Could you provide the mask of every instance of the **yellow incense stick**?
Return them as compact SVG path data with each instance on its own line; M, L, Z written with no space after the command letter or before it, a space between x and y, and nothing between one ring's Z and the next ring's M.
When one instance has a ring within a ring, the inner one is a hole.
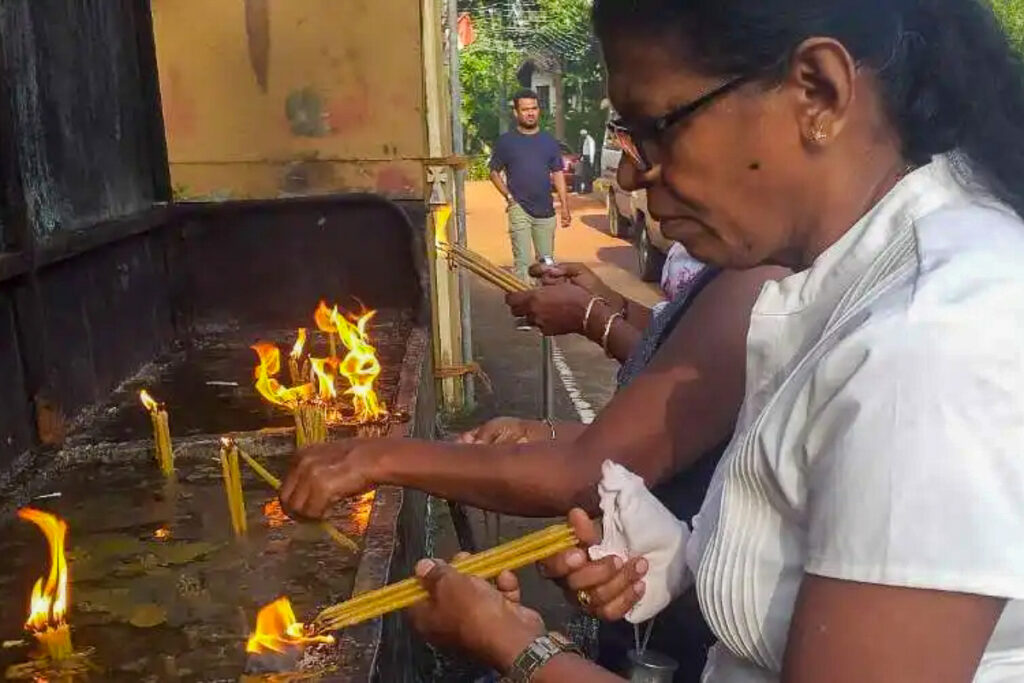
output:
M455 562L453 566L460 571L486 579L492 579L503 571L518 569L576 546L578 541L570 528L562 523L511 542ZM409 606L426 598L427 594L418 579L411 578L374 591L368 592L323 610L314 622L314 628L321 633L356 624Z
M236 536L243 535L247 529L247 523L244 505L244 497L242 489L237 447L232 443L222 443L220 458L225 489L232 527Z
M272 488L276 491L280 490L282 482L254 458L241 449L236 448L238 453L254 471L258 475ZM327 521L318 521L318 526L333 540L340 546L354 553L359 552L359 546Z
M505 562L525 553L530 553L556 541L566 540L572 536L572 530L564 525L554 525L507 543L453 562L453 566L461 572L470 573L485 569L490 564ZM413 577L389 585L380 589L363 593L335 606L325 609L321 616L335 616L364 608L370 604L384 599L391 600L403 595L411 594L421 588L419 580Z
M513 275L501 269L470 251L459 248L453 245L440 245L442 252L448 255L453 264L463 268L501 288L507 292L525 291L529 290L530 286Z

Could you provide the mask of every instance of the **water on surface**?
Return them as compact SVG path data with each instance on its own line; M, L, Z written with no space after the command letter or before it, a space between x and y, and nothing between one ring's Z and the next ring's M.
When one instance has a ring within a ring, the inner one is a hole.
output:
M86 464L73 467L51 484L63 496L35 502L36 506L53 512L68 520L72 635L75 648L95 647L94 663L103 669L89 680L110 681L238 681L245 664L244 643L259 607L284 594L290 597L300 619L310 619L318 608L349 596L358 558L330 542L318 527L296 524L282 514L274 493L242 465L249 532L243 540L233 538L219 466L212 451L209 459L178 463L177 482L165 483L153 461L141 460L118 464ZM50 570L45 539L34 525L15 519L0 520L0 640L22 639L31 585ZM362 500L337 508L333 522L345 533L357 538L365 528L373 500ZM0 649L0 677L8 665L27 659L25 648ZM284 462L265 461L271 470L282 471Z

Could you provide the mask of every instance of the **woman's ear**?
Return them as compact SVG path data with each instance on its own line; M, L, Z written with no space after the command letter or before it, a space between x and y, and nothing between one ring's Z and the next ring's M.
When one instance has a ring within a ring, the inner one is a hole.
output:
M801 43L793 53L785 83L796 92L796 113L800 132L805 145L819 148L827 146L842 133L847 123L854 97L857 69L853 58L842 44L832 38L810 38Z

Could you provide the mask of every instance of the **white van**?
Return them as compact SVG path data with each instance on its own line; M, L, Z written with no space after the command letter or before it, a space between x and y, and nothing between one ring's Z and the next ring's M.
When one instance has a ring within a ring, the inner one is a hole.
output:
M659 282L666 255L672 243L662 235L658 222L651 218L647 208L647 196L644 190L626 192L617 183L617 171L622 153L617 140L606 129L602 148L600 174L607 188L606 203L610 235L631 239L636 247L638 258L638 270L643 281ZM615 116L614 112L610 112L609 120Z

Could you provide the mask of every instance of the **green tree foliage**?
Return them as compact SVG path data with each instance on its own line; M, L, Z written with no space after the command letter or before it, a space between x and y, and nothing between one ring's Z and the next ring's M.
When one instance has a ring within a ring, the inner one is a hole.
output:
M502 95L509 97L520 87L515 74L525 61L539 53L558 58L562 66L566 121L566 142L574 149L579 146L579 131L584 127L600 140L606 114L600 107L605 95L603 67L590 24L590 0L459 0L459 11L470 13L478 41L460 53L463 99L462 118L465 131L467 153L476 156L485 155L499 134L501 116L510 114ZM542 122L546 129L554 131L553 121L545 115Z
M994 10L1003 23L1013 43L1018 50L1024 50L1024 0L990 0Z

